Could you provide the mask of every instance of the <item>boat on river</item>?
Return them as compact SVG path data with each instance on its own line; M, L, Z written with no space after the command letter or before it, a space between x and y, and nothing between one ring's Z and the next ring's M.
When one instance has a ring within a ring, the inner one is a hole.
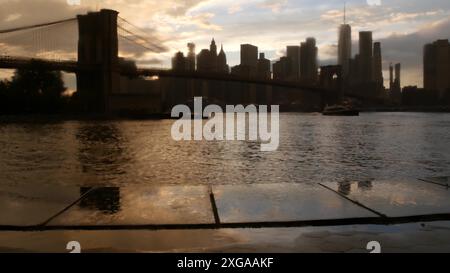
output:
M359 116L360 111L357 109L347 105L334 105L332 106L328 106L323 110L322 114L326 116Z

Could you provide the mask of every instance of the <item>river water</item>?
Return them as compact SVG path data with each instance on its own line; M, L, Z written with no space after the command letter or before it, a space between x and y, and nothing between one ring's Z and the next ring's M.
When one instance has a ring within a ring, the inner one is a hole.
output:
M67 121L22 119L9 118L0 122L0 183L4 186L24 186L31 183L42 185L97 186L170 185L210 185L296 183L312 183L355 180L360 181L376 179L413 179L429 176L450 175L450 114L416 113L362 113L361 117L325 117L318 114L280 114L280 146L276 152L261 152L259 143L247 141L215 142L200 141L178 142L172 140L171 133L172 120Z

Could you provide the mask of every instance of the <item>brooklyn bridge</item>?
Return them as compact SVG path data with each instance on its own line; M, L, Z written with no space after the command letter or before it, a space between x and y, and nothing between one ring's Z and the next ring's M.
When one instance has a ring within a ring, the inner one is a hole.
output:
M76 90L82 96L85 110L105 113L126 110L135 110L148 113L162 113L168 106L185 102L194 96L201 95L214 102L222 103L263 104L279 103L280 97L287 101L294 100L321 107L326 104L334 103L345 97L356 97L351 94L347 94L342 86L339 71L332 72L323 79L338 82L338 85L328 86L324 83L315 85L269 79L263 79L225 74L198 72L182 72L165 69L152 68L136 65L136 60L120 57L120 52L131 47L139 48L143 52L160 53L165 49L157 42L143 36L142 32L135 31L137 27L125 19L120 17L117 11L104 9L97 12L92 12L69 19L9 29L0 30L0 69L32 68L37 65L42 69L76 74ZM76 40L72 46L69 40Z

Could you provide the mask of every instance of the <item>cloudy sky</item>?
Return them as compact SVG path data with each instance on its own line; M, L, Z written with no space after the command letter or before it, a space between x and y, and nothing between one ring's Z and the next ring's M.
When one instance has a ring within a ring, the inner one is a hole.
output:
M239 44L244 43L253 43L273 61L283 55L286 45L297 45L306 38L311 36L316 37L320 51L319 56L322 64L332 64L336 62L337 28L343 19L343 1L339 0L166 0L81 0L81 5L70 5L69 2L77 2L77 0L0 0L0 29L68 18L80 13L99 8L109 8L118 10L123 18L144 29L155 42L160 43L168 49L164 52L140 55L142 62L154 66L169 67L170 58L177 50L186 51L186 43L191 42L197 43L197 51L208 46L213 36L219 44L223 43L231 66L239 63ZM422 49L424 44L440 38L450 39L450 0L347 0L347 22L352 25L354 45L353 54L357 53L357 43L358 31L371 29L374 33L374 40L382 42L385 71L390 62L401 62L403 66L403 85L422 85Z

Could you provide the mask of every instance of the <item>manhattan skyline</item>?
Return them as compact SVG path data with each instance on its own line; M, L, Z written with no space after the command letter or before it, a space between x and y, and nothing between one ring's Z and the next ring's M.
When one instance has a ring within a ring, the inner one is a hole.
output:
M156 5L153 0L141 0L126 5L116 0L107 0L98 5L98 8L115 8L137 25L147 29L159 37L161 42L169 50L158 54L147 54L141 57L142 63L159 67L170 67L171 58L176 51L184 51L188 42L194 42L198 48L208 47L212 36L224 44L230 67L239 63L240 44L247 43L257 45L267 58L274 62L285 55L286 45L295 45L309 37L316 37L319 53L319 65L337 64L338 27L343 23L344 1L298 1L278 0L224 1L206 0L178 1L172 0ZM383 49L383 71L386 86L389 75L389 63L402 63L402 85L415 85L422 86L422 51L425 44L438 39L447 39L450 35L450 5L448 1L434 0L425 2L400 0L386 1L374 1L357 0L347 1L347 23L352 26L352 54L358 53L358 31L373 31L373 42L381 42ZM81 1L81 6L70 6L63 0L39 0L31 2L22 0L12 2L0 0L0 4L4 7L0 13L0 19L4 28L39 22L46 18L57 19L79 13L83 10L93 10L98 3L89 0ZM13 14L5 12L8 10L16 10Z

